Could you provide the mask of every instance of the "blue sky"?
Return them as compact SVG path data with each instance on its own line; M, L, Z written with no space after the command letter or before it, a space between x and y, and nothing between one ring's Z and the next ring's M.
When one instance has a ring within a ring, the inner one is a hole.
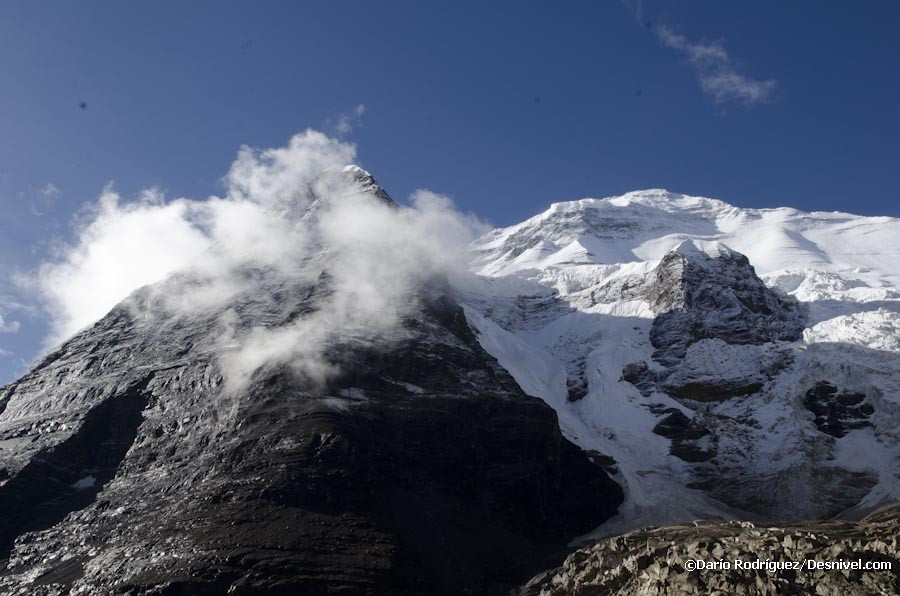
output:
M124 197L154 185L172 196L202 197L222 193L222 179L241 145L282 146L292 134L312 127L357 143L359 160L398 198L424 187L452 195L458 206L502 226L542 211L551 202L652 187L716 197L740 206L779 206L900 216L897 174L900 167L900 4L831 2L456 2L4 2L0 8L0 327L0 383L11 379L34 357L47 330L43 314L11 278L32 271L71 235L72 218L111 181Z

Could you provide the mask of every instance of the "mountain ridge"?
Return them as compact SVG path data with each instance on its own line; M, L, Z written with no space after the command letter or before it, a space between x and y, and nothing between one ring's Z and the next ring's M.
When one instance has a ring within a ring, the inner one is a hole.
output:
M900 220L824 212L806 213L791 208L741 209L718 200L680 195L657 189L606 198L556 203L542 213L517 225L491 231L473 243L471 269L488 281L473 281L465 302L489 352L498 357L530 395L538 395L557 410L565 433L581 446L618 462L618 480L626 485L626 503L619 517L599 530L603 536L643 525L712 517L755 519L855 515L900 497L900 458L892 425L900 419L900 358L889 338L900 316ZM813 402L824 392L866 405L868 426L836 440L813 424L823 416L848 416L848 424L857 425L852 411ZM691 320L669 313L685 277L678 270L660 277L680 260L702 264L694 269L692 291L706 303ZM786 307L795 314L783 314L784 333L747 335L755 318ZM660 331L673 316L684 321L670 331L667 346L683 345L660 362ZM821 506L767 513L765 503L789 502L823 498ZM728 261L710 256L730 255L741 273L729 274L707 264ZM733 321L731 334L702 329L715 319ZM712 298L728 287L737 301ZM676 505L667 511L653 505L661 498ZM804 487L818 487L806 496L788 496ZM720 487L732 481L745 487L733 492ZM652 296L671 295L664 306ZM537 379L529 370L549 371Z
M385 212L403 213L367 171L346 167L273 205L274 212L321 233L297 245L310 254L273 262L231 261L224 297L204 302L219 270L181 272L141 289L0 391L0 501L20 515L0 522L0 544L8 558L0 583L10 593L273 593L350 591L354 593L501 593L559 562L571 540L582 543L644 527L706 518L753 520L858 517L900 496L900 348L889 337L900 325L900 221L788 210L743 210L723 202L659 191L563 203L515 226L488 232L470 245L469 270L400 272L387 299L366 308L346 286L380 283L369 269L405 256L402 235L374 259L353 260L381 244L355 244L332 213L359 209L377 224ZM391 226L365 230L380 241Z

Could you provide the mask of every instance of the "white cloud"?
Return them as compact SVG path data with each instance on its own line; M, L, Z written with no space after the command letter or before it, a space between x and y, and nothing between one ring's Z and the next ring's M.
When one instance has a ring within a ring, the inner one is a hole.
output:
M322 170L353 161L356 147L329 138L321 133L309 130L292 138L286 147L261 150L243 146L225 178L228 190L226 198L213 197L202 201L183 199L168 201L155 189L146 190L134 200L125 200L109 186L80 220L73 243L59 247L56 257L43 264L34 275L18 278L20 285L37 292L50 318L51 332L45 343L47 347L53 346L99 318L138 287L155 282L195 261L214 241L248 255L282 254L283 248L276 230L281 225L273 212L266 215L264 210L307 200L308 186Z
M165 203L157 193L146 192L135 202L125 202L110 188L106 188L92 211L90 221L78 229L75 244L61 248L57 259L43 264L34 276L19 280L20 284L37 290L50 317L51 334L46 343L53 345L101 317L136 288L155 281L177 268L186 264L208 246L209 240L191 223L194 207L191 201L181 200Z
M317 185L316 196L326 200L303 228L307 246L327 246L321 262L312 261L306 276L311 282L321 269L328 273L330 295L317 310L288 325L276 328L258 327L238 342L239 348L224 355L225 365L232 387L240 386L260 367L275 363L287 364L306 377L320 382L335 370L324 356L326 347L336 337L364 342L389 341L397 332L400 319L416 306L411 296L419 284L435 274L449 272L461 266L461 255L470 241L487 227L472 216L460 214L447 197L422 190L413 193L411 207L398 208L358 192L341 176L324 176ZM236 339L232 331L221 340L229 345Z
M259 150L245 146L241 148L225 179L229 189L228 198L249 200L265 205L272 205L278 202L295 200L307 190L306 186L320 172L328 168L355 162L356 150L354 145L337 141L313 129L294 136L286 147Z
M737 72L737 66L720 43L693 43L667 26L658 26L655 33L663 44L684 54L695 70L702 89L717 105L734 101L749 105L770 101L777 85L774 80L756 80Z
M218 313L217 344L222 348L223 368L233 388L245 382L260 367L275 363L287 364L311 379L324 379L333 369L324 355L326 346L336 337L375 342L393 335L403 314L414 308L413 291L424 278L460 267L460 257L470 239L486 227L471 215L458 214L449 198L423 190L415 192L407 208L385 203L364 189L367 174L359 168L343 168L355 160L355 147L313 130L295 135L285 147L261 150L242 147L225 178L227 195L201 200L180 199L168 201L153 189L128 202L108 188L76 231L75 240L23 282L40 296L52 324L48 345L58 343L99 318L139 287L167 278L153 290L153 301L176 314ZM278 328L240 326L230 298L241 292L257 295L263 291L253 271L265 271L269 282L287 287L314 282L327 271L330 295L316 310ZM141 309L141 300L131 300L132 308Z
M344 135L349 134L352 130L361 124L362 118L366 111L366 106L363 104L358 104L353 110L344 113L340 115L335 126L335 129L339 135Z

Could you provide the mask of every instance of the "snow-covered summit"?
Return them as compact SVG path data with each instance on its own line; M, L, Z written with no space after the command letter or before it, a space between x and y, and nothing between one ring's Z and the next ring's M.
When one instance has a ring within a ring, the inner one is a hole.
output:
M688 196L654 188L603 199L585 199L553 204L548 210L521 223L489 232L473 245L472 269L481 274L495 276L565 264L618 264L657 260L686 240L719 242L748 257L758 273L765 276L802 269L815 269L862 282L871 287L900 287L900 219L885 217L867 217L835 212L804 212L789 208L761 209L739 208L715 199Z
M371 174L366 170L359 166L355 164L347 164L340 170L345 173L358 174L367 177L371 177Z
M620 207L632 205L642 205L656 208L670 212L678 211L687 212L692 212L700 216L714 217L718 214L726 213L736 208L721 200L705 197L685 195L664 189L657 188L633 191L617 196L608 197L597 201Z

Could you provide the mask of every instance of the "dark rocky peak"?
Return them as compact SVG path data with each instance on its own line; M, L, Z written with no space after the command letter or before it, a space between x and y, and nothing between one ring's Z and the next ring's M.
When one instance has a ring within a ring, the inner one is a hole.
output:
M686 240L666 254L653 272L648 297L652 308L657 312L688 308L706 296L703 292L707 285L725 281L730 291L740 300L749 299L748 307L752 309L766 309L765 299L758 299L765 287L746 257L720 243Z
M730 344L761 344L772 341L793 341L800 338L803 326L800 308L795 300L767 287L757 275L747 257L719 243L686 241L665 255L651 275L647 290L647 299L658 314L651 330L651 341L657 350L655 357L666 365L683 358L688 346L702 339L720 339Z

